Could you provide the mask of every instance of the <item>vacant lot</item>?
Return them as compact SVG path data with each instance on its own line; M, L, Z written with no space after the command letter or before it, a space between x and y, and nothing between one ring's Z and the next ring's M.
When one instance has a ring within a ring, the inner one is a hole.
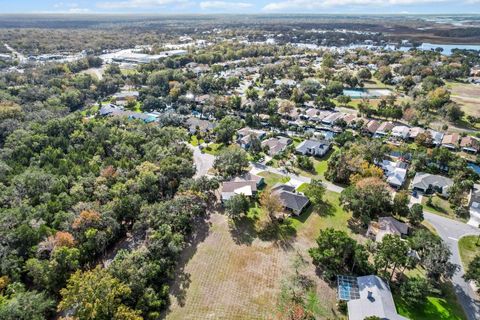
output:
M467 84L452 82L453 83L448 83L448 87L451 91L451 99L459 104L462 108L466 115L471 115L476 117L480 117L480 108L478 107L480 104L480 86L471 84Z
M292 227L287 237L270 238L259 230L262 218L260 214L256 216L250 215L241 222L232 224L225 215L213 214L210 218L203 237L192 247L187 249L183 254L178 278L172 289L172 305L166 317L168 319L276 319L277 304L282 284L293 272L292 262L299 253L309 261L304 271L315 282L324 318L336 318L336 294L334 289L330 287L317 276L308 256L307 250L314 245L314 240L322 227L336 227L345 230L349 215L338 207L338 194L328 192L326 197L331 204L322 217L310 210L301 217L290 220Z

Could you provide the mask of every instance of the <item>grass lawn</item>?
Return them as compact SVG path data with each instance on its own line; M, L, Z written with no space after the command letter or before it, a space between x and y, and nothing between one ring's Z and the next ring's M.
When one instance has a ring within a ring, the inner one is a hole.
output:
M473 259L476 255L480 254L480 243L478 240L478 236L465 236L460 239L458 243L461 258L463 266L467 268L468 265ZM479 245L477 247L477 243L478 241Z
M190 144L193 146L197 146L204 143L204 140L202 139L198 140L197 136L196 135L192 135L190 140Z
M328 228L345 231L355 238L361 238L357 235L354 235L349 227L349 221L351 217L351 213L345 211L340 204L340 194L338 193L326 190L324 197L325 205L316 212L315 213L311 206L298 217L293 216L288 219L292 221L292 227L305 234L305 236L311 239L318 237L320 230ZM304 192L308 184L303 184L298 189L299 192Z
M266 185L271 187L275 185L277 183L285 183L289 181L291 179L288 177L284 176L266 171L264 171L259 173L258 174L258 175L264 177L264 180Z
M310 157L311 161L312 160L314 168L314 172L306 171L296 167L295 170L298 171L299 175L317 179L325 180L325 174L327 170L328 162L328 161L330 157L336 149L338 147L334 147L333 149L328 152L325 156L321 158L318 158Z
M204 152L213 155L217 155L221 150L225 148L225 147L223 143L210 143L208 146L203 149Z
M422 205L424 206L424 210L432 213L448 217L457 219L453 209L450 206L450 202L449 204L448 200L442 198L436 195L432 195L432 204L431 206L427 205L428 196L424 196L422 199Z
M464 320L466 317L461 306L458 302L451 284L447 283L442 285L443 297L432 296L428 296L425 304L422 309L418 306L408 306L398 295L394 295L394 298L398 313L413 320Z

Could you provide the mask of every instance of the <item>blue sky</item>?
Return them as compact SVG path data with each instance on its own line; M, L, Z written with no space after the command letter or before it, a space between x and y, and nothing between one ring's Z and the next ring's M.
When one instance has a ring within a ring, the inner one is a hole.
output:
M480 13L480 0L338 0L261 0L257 1L251 0L76 0L70 1L48 0L0 0L0 13L155 13L159 14L190 13L345 13L352 14L369 13L386 13L403 14L407 13L418 14L441 13L445 14L464 13Z

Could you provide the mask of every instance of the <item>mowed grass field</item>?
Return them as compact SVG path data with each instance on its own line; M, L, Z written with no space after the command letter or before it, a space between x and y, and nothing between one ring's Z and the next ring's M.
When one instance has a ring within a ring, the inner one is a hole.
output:
M466 115L472 115L470 116L480 117L480 86L478 85L464 83L454 82L448 82L447 87L451 92L451 99L459 104Z
M324 319L339 317L336 307L336 290L319 278L308 254L308 249L315 245L315 239L322 228L331 227L349 231L347 225L350 215L341 209L338 202L339 194L327 191L325 198L329 204L321 214L308 210L299 217L289 218L287 222L290 229L287 237L282 237L281 241L264 237L262 229L262 220L269 218L256 205L242 221L234 223L222 214L212 214L208 222L208 228L204 238L193 247L187 248L183 254L178 271L180 275L172 286L171 295L172 304L165 319L276 319L277 303L280 297L282 284L294 271L292 263L298 253L309 262L306 272L315 282L316 292L321 304Z

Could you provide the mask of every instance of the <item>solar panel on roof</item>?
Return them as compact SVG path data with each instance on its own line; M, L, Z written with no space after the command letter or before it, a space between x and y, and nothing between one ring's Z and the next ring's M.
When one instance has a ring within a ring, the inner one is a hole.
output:
M338 299L346 301L358 299L360 298L360 296L357 279L356 277L341 275L337 276L338 290Z

